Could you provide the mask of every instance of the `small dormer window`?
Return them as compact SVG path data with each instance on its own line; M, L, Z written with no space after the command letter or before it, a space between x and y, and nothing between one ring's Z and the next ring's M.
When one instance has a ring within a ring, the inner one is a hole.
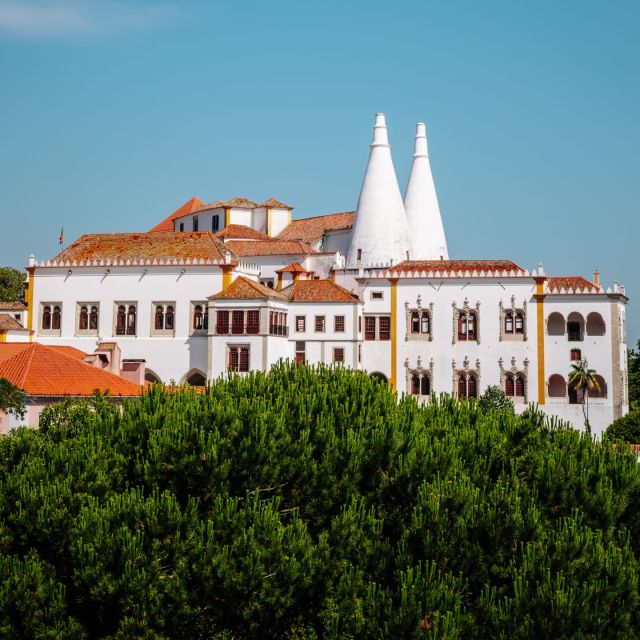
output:
M215 233L219 231L220 225L219 215L217 214L212 216L212 232Z
M193 221L193 231L198 231L198 217L196 216L194 216Z
M358 249L357 252L357 259L359 262L362 258L362 249Z
M179 230L180 232L184 232L184 222L181 222L179 225Z

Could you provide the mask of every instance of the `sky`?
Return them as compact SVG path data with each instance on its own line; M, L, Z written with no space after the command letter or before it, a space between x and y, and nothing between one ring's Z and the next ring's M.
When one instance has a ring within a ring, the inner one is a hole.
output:
M591 276L597 267L604 285L623 282L629 297L629 343L640 339L640 274L634 254L639 250L640 150L640 1L404 1L218 1L0 0L0 265L24 266L30 253L43 260L56 255L61 226L68 244L83 233L146 231L194 195L206 201L244 196L257 201L273 197L295 206L294 218L355 209L367 160L374 113L385 112L396 171L403 192L408 178L416 121L426 121L432 167L451 258L505 258L532 270L542 261L547 274Z

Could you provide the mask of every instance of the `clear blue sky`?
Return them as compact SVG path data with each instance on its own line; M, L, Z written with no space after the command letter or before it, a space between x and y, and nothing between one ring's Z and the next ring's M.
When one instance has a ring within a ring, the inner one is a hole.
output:
M415 121L426 121L431 159L452 258L509 258L529 269L543 261L548 274L589 276L598 267L604 282L623 281L630 297L629 342L640 338L640 314L637 310L640 182L638 155L640 147L640 1L509 1L279 2L115 2L91 0L0 1L0 263L23 267L31 251L40 259L55 256L61 225L69 242L83 233L146 230L194 194L206 200L242 195L256 200L273 196L294 205L299 216L354 209L366 162L374 112L386 112L395 164L402 190L409 172Z

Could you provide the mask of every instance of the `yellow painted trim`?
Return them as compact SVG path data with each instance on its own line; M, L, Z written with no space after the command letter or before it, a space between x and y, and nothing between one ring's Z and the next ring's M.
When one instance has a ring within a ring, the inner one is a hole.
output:
M330 276L331 282L335 283L336 281L336 272L334 271L332 271Z
M545 405L546 393L545 364L545 347L544 343L545 339L544 330L544 286L545 278L536 278L536 292L535 296L536 301L537 323L537 364L538 386L538 404Z
M266 217L267 235L270 236L272 235L271 231L272 227L271 210L271 209L267 207L266 210Z
M5 332L0 332L0 343L4 343L7 342L7 333Z
M277 286L277 290L281 290L282 288L283 281L283 277L282 273L278 273Z
M396 278L389 279L391 286L391 317L390 322L391 336L391 376L389 380L389 385L392 391L396 391L397 367L397 285L398 279Z
M224 209L225 219L225 227L230 225L230 208L225 207Z
M27 327L30 331L29 340L31 342L33 338L33 322L34 278L35 267L30 267L28 270L28 281L26 293L27 315Z
M222 284L222 289L225 290L229 286L230 286L233 280L233 264L228 266L223 266L222 269L223 273Z

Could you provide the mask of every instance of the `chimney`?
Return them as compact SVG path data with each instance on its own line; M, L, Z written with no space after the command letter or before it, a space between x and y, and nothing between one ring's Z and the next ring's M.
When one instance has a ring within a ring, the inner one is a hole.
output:
M145 381L146 365L146 361L143 359L126 359L122 361L122 369L120 373L121 377L141 386L143 386Z
M600 280L599 271L596 269L593 274L593 281L595 285L599 287L600 285Z

